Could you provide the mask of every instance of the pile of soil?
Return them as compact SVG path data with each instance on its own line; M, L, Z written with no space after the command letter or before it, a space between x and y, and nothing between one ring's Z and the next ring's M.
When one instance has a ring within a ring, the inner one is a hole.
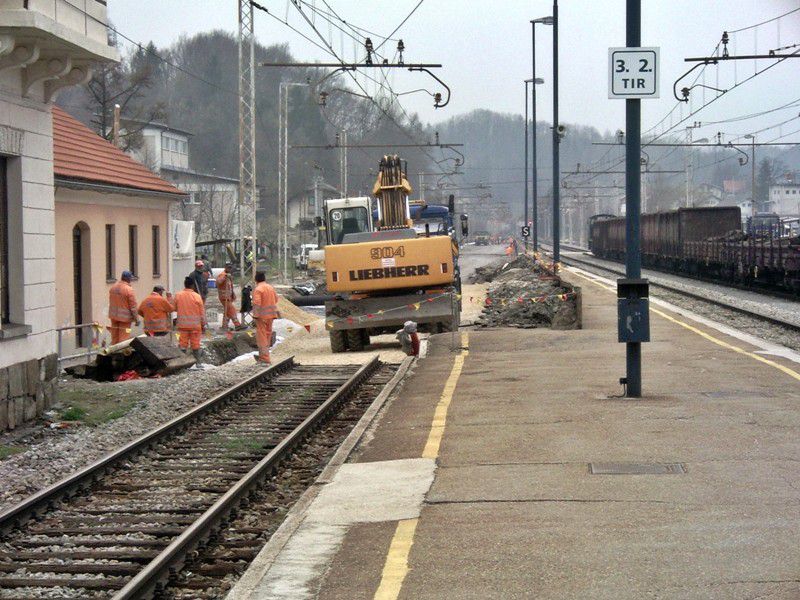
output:
M483 327L498 327L576 329L581 327L580 308L580 291L568 283L544 270L531 256L521 255L511 260L506 260L477 268L472 280L476 283L490 282L484 308L476 324Z

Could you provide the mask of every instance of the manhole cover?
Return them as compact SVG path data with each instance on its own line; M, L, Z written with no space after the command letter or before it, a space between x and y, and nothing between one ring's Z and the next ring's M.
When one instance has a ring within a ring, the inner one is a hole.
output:
M621 475L629 474L640 475L685 474L687 471L684 465L680 463L589 463L589 473L594 474Z

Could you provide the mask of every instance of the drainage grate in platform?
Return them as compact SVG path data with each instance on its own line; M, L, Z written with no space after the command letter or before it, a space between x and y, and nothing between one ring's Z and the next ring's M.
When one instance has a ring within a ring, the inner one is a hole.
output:
M589 463L589 473L594 474L621 475L653 475L684 474L687 472L686 467L681 463L613 463Z

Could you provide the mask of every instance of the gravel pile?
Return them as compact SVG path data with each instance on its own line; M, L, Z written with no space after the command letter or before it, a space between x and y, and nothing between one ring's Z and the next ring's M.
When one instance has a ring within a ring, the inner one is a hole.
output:
M166 422L262 368L253 361L243 361L205 370L189 370L164 379L141 380L113 383L100 383L84 380L61 379L58 386L83 386L88 394L99 386L116 386L124 397L137 397L137 404L124 416L96 427L80 427L63 434L47 437L27 450L0 462L0 512L35 492L69 475L144 433Z
M476 283L490 282L483 311L475 324L485 327L497 327L506 326L524 328L551 327L557 329L573 329L581 326L575 289L570 285L542 270L532 257L521 255L510 261L506 260L477 268L472 279Z

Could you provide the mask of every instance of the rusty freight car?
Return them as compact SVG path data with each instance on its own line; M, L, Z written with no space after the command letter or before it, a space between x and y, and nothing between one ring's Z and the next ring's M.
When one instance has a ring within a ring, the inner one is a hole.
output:
M704 208L681 208L670 212L642 214L641 222L642 264L653 268L706 278L746 284L756 284L796 291L800 291L800 238L776 237L772 235L749 235L742 232L740 208L736 207L708 207ZM625 258L625 218L606 215L594 215L589 222L590 250L598 257L621 261Z

